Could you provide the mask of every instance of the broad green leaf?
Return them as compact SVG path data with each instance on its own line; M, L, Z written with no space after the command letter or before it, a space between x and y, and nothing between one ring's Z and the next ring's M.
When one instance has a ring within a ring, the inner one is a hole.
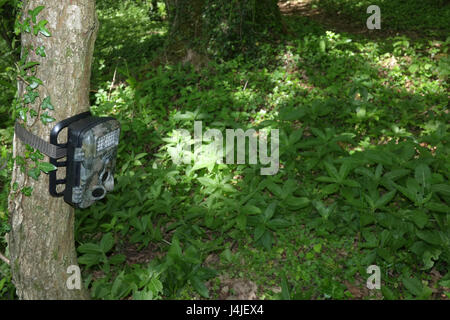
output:
M54 110L54 108L52 104L49 96L45 98L44 98L41 105L42 110L46 110L46 109L50 110Z
M281 284L281 296L282 300L290 300L290 292L288 286L287 280L285 275L283 273Z
M330 184L319 190L325 195L333 194L339 190L339 185L337 184Z
M397 169L386 173L386 174L383 175L383 178L394 181L406 175L411 171L407 169Z
M37 181L39 178L41 171L39 168L40 167L33 167L33 168L28 170L27 174L32 178Z
M347 179L340 182L343 183L341 184L351 187L357 187L355 188L361 187L359 183L358 182L354 180Z
M435 192L439 193L445 196L449 196L450 198L450 185L448 184L433 184L431 188L432 191Z
M81 264L85 265L89 268L91 266L93 266L99 264L102 260L102 256L98 254L84 254L77 259L78 263Z
M260 224L255 228L254 235L254 241L258 241L261 238L265 231L265 226L264 224Z
M381 287L381 291L383 295L383 297L387 300L393 300L397 299L397 298L393 292L385 285L384 285L382 286Z
M249 215L256 215L261 213L261 209L253 205L252 205L246 204L242 210L242 212L243 212Z
M380 179L382 173L383 167L383 166L381 163L377 165L375 172L375 178L376 180Z
M131 292L132 288L129 283L127 283L124 279L124 272L122 271L117 277L113 283L113 284L111 288L111 294L112 298L117 299L118 299L122 298L126 296Z
M315 178L316 181L323 182L332 183L336 183L339 181L335 178L334 178L327 176L322 176Z
M90 253L94 254L103 253L103 251L99 245L92 243L81 244L77 249L77 251L81 253Z
M339 170L339 175L341 179L345 179L349 173L352 167L351 163L347 161L341 165L341 166Z
M294 131L293 131L289 137L289 145L292 146L301 139L301 138L303 134L303 129L298 129Z
M47 124L55 121L55 118L51 117L46 111L45 113L41 114L40 119L43 124Z
M326 45L325 40L321 39L319 42L320 51L323 53L327 52L326 51Z
M395 187L405 196L410 200L413 202L416 202L416 192L415 190L411 190L396 184L395 183Z
M270 250L272 246L273 238L272 234L270 231L266 230L262 236L261 239L261 243L266 250Z
M335 166L332 164L328 162L324 162L324 165L329 175L330 176L340 181L340 177L338 172Z
M26 70L30 68L40 64L40 62L30 61L32 62L29 62L25 64L22 67L21 65L21 69Z
M54 165L50 163L46 162L39 162L38 166L40 170L44 172L44 173L48 173L52 171L57 170L57 167Z
M115 264L119 264L125 261L126 260L126 256L122 254L117 254L112 256L111 256L108 260L110 264L115 265Z
M182 251L179 242L178 238L174 237L172 240L172 243L170 249L169 247L168 255L172 257L173 258L177 258L182 256Z
M272 202L266 209L263 216L263 220L264 222L268 222L273 216L275 212L275 210L277 206L277 202Z
M365 168L357 168L356 170L355 168L355 173L359 173L357 174L363 175L374 181L376 180L374 175L369 169Z
M310 201L308 198L304 197L299 197L289 196L283 202L290 207L297 209L303 208L309 205Z
M430 187L431 179L431 172L429 168L426 164L421 164L417 166L415 170L415 178L418 183L422 186L426 188L428 188Z
M203 185L206 187L211 188L215 187L216 185L215 181L207 177L199 177L197 180Z
M415 278L409 278L405 276L402 278L402 282L405 287L409 292L417 297L424 297L425 294L426 296L429 288L425 288L421 281L419 279Z
M205 298L209 298L209 292L203 281L198 278L199 277L194 276L190 278L190 282L195 290L203 297Z
M35 22L36 24L36 18L39 13L46 7L44 6L40 6L36 7L36 8L32 10L28 10L28 14L29 14L34 24Z
M439 233L434 231L422 230L424 231L417 231L416 234L419 238L431 244L435 245L439 245L443 244Z
M267 224L268 227L272 229L286 228L287 227L291 226L291 223L288 221L284 219L278 218L274 218L276 219L271 219Z
M247 221L247 217L246 215L241 213L241 214L238 215L236 219L236 224L238 228L239 229L243 231L246 229Z
M392 190L392 191L386 193L380 198L375 202L375 206L376 208L380 208L384 206L392 200L396 193L396 190Z
M266 185L267 189L273 194L277 197L279 198L283 198L283 196L285 196L282 189L279 185L272 181L269 181Z
M424 212L420 210L414 210L416 211L412 211L409 216L410 220L412 221L421 229L427 224L428 220L428 215Z
M432 268L436 260L437 261L438 260L441 253L441 250L435 249L437 248L433 248L433 249L425 251L422 256L422 260L424 264L424 268L421 269L426 270Z
M114 239L113 235L110 233L106 233L102 238L100 243L100 247L103 252L106 253L110 251L114 245L115 242Z
M443 203L441 203L434 201L429 201L431 202L427 202L425 205L426 208L432 211L443 213L449 213L450 211L450 207Z

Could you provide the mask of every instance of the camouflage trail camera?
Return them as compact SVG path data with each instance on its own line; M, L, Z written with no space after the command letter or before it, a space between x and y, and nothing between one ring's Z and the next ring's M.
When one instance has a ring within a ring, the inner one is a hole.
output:
M98 117L92 116L89 111L61 121L55 125L50 134L50 144L28 132L24 132L24 128L16 124L16 133L21 140L51 157L49 161L58 168L66 167L66 177L62 179L57 179L57 171L50 172L49 181L49 190L51 195L57 197L63 197L66 202L78 208L87 208L96 201L104 198L107 192L113 191L114 185L114 172L120 133L120 123L112 117ZM58 143L58 137L61 131L67 127L67 142L63 144ZM57 192L57 186L65 184L65 189ZM66 156L66 160L60 161L56 160Z

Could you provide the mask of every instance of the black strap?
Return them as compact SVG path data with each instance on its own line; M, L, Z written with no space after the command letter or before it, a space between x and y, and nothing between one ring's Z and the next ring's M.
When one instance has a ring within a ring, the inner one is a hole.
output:
M58 159L66 156L67 152L67 149L55 145L45 141L39 137L33 134L27 130L21 125L17 121L15 124L15 131L16 135L23 143L27 144L43 153L51 158Z

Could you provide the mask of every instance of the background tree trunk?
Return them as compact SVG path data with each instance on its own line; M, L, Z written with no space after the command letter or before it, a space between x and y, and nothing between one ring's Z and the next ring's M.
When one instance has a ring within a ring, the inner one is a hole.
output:
M74 243L74 210L60 198L52 198L48 191L48 175L42 174L37 181L29 178L14 165L12 183L17 183L20 189L25 186L33 187L32 197L27 197L18 192L11 191L9 199L9 207L12 228L9 234L9 248L11 259L11 271L19 299L83 299L88 297L86 290L69 290L65 284L70 274L65 273L70 265L78 265ZM89 95L91 63L98 24L95 12L95 1L91 0L52 1L30 0L24 2L22 20L30 8L32 9L42 5L46 7L38 16L38 20L48 20L47 26L52 36L47 38L40 34L36 36L29 33L22 33L22 48L44 46L47 56L43 58L31 51L28 60L40 62L35 76L43 81L44 85L38 88L41 99L50 96L55 109L50 115L59 121L89 109ZM37 120L30 131L48 141L50 131L56 122L45 125ZM25 148L23 143L14 136L13 149L14 157L24 154ZM19 96L24 95L25 85L19 81ZM38 111L40 102L38 98L32 108Z
M242 51L248 50L258 38L267 31L266 35L275 30L279 31L282 27L281 16L276 0L166 0L169 25L169 48L171 52L188 60L195 60L195 54L204 55L212 51L226 53L231 50Z

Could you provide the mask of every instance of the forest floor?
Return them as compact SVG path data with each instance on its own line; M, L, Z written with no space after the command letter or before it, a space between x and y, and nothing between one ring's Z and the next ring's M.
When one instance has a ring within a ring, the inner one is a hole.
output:
M450 299L449 156L448 76L449 70L448 6L430 6L418 0L405 3L383 2L382 30L367 30L365 8L373 1L290 1L279 2L287 33L266 41L255 41L252 54L238 54L228 59L212 59L208 67L197 69L187 64L162 64L167 33L166 23L149 17L145 2L123 1L98 8L101 26L95 47L91 85L91 111L97 115L112 115L121 122L122 130L115 175L115 191L87 210L76 210L75 237L83 278L94 299ZM224 165L211 158L196 164L175 164L172 157L180 147L175 131L182 128L194 133L194 120L202 121L204 130L213 128L223 132L228 128L279 129L279 172L272 176L261 176L261 164ZM369 290L366 285L369 265L378 265L381 271L381 290ZM13 297L13 285L0 281L0 295L6 291ZM13 130L0 131L0 141L11 139ZM0 213L4 211L7 193L1 193ZM7 274L7 265L0 263L0 272Z
M94 113L117 114L123 124L125 142L134 153L120 153L117 192L123 195L92 210L81 213L76 239L81 243L100 241L99 237L89 238L89 233L101 231L125 234L124 242L113 251L126 259L126 270L111 272L96 271L90 279L94 298L118 298L108 293L118 283L126 284L147 265L162 273L159 279L164 287L163 298L270 299L375 299L419 298L448 299L446 262L431 263L426 252L423 258L428 265L426 269L417 268L417 258L409 250L422 254L417 248L418 238L404 234L414 231L423 238L424 215L411 218L411 210L419 210L389 185L373 189L360 175L374 176L365 169L388 176L400 170L410 178L424 168L407 151L400 167L386 147L411 149L409 137L416 138L439 127L446 110L445 78L439 76L439 60L446 57L443 41L423 44L423 35L413 30L368 30L365 25L366 14L356 17L306 1L280 1L288 35L280 42L259 44L259 56L250 60L240 57L198 71L187 66L152 63L161 60L157 54L164 41L164 23L150 21L136 8L136 19L109 11L102 16L103 28L96 46L93 86L95 93ZM263 125L279 127L288 146L281 152L282 170L279 176L262 179L250 167L207 166L192 168L182 166L172 167L166 150L174 147L170 131L180 127L192 129L192 121L198 117L218 129ZM383 271L381 290L369 290L366 285L368 264L378 264ZM437 183L446 178L439 159L432 168ZM421 141L421 146L435 155L436 140ZM336 184L327 174L348 176L343 185ZM370 196L360 198L359 183ZM259 222L258 213L275 217ZM139 190L132 183L139 180ZM144 160L153 166L143 166ZM105 269L101 265L88 267ZM192 278L192 272L201 278Z

